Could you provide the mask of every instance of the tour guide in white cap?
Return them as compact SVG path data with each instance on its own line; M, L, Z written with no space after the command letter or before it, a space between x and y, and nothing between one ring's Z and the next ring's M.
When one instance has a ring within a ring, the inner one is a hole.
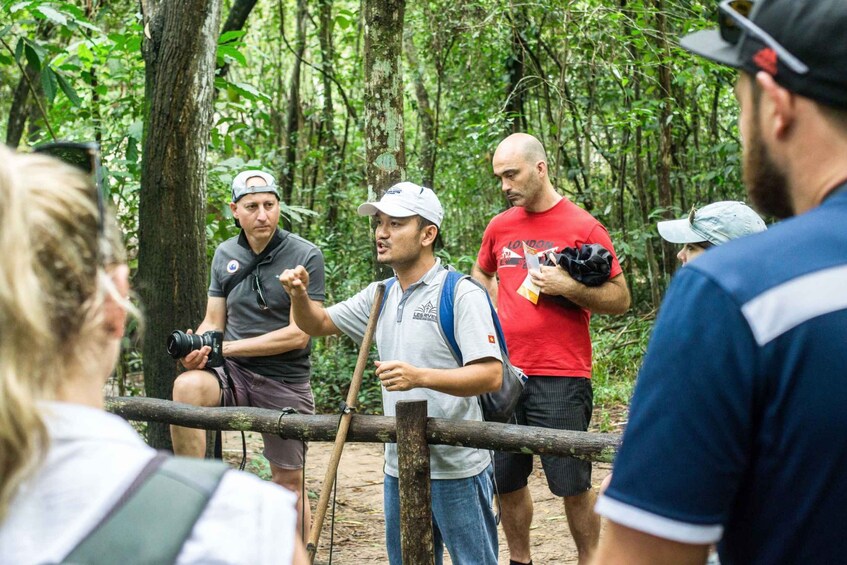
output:
M432 189L419 186L411 182L401 182L389 188L378 202L366 203L359 206L358 214L364 216L373 216L380 212L392 217L403 218L418 215L440 228L444 213L441 204Z
M717 542L721 565L835 564L847 562L847 537L843 521L847 512L847 245L847 0L724 0L716 7L720 30L700 30L680 40L682 48L740 70L733 94L738 101L744 182L752 205L764 214L785 219L761 233L714 248L675 275L662 304L637 381L611 483L594 508L607 522L594 564L703 564L710 545Z
M384 415L393 417L398 400L427 400L429 416L459 420L481 421L482 415L476 395L499 389L502 380L500 352L485 291L467 279L460 280L455 290L455 332L461 352L462 366L454 357L440 331L437 305L447 271L434 255L433 246L443 218L443 210L433 190L404 181L389 188L379 201L360 205L359 214L373 216L378 262L391 266L397 274L385 296L375 335L380 361L376 361L376 374L382 383ZM498 552L497 529L490 502L493 495L493 471L488 450L439 445L430 447L432 507L436 556L442 555L445 544L454 563L496 565ZM347 300L324 309L318 301L310 300L306 292L310 278L304 267L284 271L279 280L291 297L292 312L300 328L312 336L346 334L359 343L363 339L378 284L374 283ZM397 445L389 442L385 447L384 502L387 552L391 565L401 564Z

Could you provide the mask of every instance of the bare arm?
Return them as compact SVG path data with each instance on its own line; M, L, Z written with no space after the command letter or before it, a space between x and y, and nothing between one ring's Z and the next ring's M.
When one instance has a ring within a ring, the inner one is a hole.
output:
M376 374L388 391L403 391L415 388L426 388L456 396L466 397L499 390L502 382L502 365L499 360L487 357L455 369L441 369L421 368L399 361L376 361Z
M485 271L475 262L472 269L472 277L480 282L486 289L492 302L496 308L499 287L498 282L496 277L496 273L489 273Z
M624 275L620 274L601 285L594 287L589 287L573 279L567 271L561 267L542 266L539 270L529 271L533 281L545 294L563 296L576 304L597 314L624 314L630 306L630 294Z
M186 333L191 333L202 334L208 331L214 330L223 331L226 323L226 299L223 297L208 297L205 317L194 333L190 328ZM184 368L188 370L201 369L206 365L211 348L208 346L204 346L198 350L193 350L180 360Z
M296 323L306 334L313 336L337 335L341 333L340 329L334 324L321 303L313 300L308 295L309 275L305 267L299 265L293 269L287 269L279 276L279 280L291 299L291 317L292 323Z
M591 565L704 565L708 554L708 546L681 543L650 535L618 524L612 521L608 521L598 549Z
M309 335L299 328L291 314L288 326L261 335L239 340L223 342L223 353L225 357L260 357L278 354L297 349L305 348L309 340Z

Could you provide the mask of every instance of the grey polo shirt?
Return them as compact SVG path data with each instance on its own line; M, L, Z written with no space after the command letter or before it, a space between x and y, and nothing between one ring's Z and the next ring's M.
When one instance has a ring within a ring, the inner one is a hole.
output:
M290 322L290 299L277 279L283 270L303 264L310 276L308 294L313 300L323 301L325 297L324 285L325 281L324 262L321 251L312 243L292 233L278 229L277 234L284 239L282 244L265 258L254 270L231 291L226 301L227 315L224 340L236 340L254 337L288 326ZM232 358L246 368L268 378L297 382L307 381L310 376L311 339L305 348L263 357L238 357ZM217 247L212 263L211 280L208 292L209 297L223 297L223 284L226 278L233 276L251 263L255 256L242 230L240 235L225 241ZM254 289L254 277L256 273L260 278L268 310L261 310L257 301L257 293Z
M393 284L386 297L375 334L380 361L399 360L417 367L450 369L459 367L438 327L438 305L441 289L447 270L438 263L403 293L399 284ZM457 287L454 307L455 335L465 364L485 358L501 359L488 303L483 290L468 281L461 281ZM395 404L401 400L427 400L429 417L477 421L483 420L477 397L459 397L423 388L397 392L389 392L382 388L384 415L395 416ZM455 479L476 476L490 464L490 453L485 450L438 445L430 447L431 459L431 478L436 479ZM363 339L378 283L373 283L352 297L327 309L333 324L360 344ZM398 477L396 444L390 443L385 445L385 473Z

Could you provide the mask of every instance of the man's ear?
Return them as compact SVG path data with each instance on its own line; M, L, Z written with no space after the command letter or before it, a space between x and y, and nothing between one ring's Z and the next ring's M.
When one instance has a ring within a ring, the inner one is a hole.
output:
M234 218L237 220L238 219L237 214L237 204L234 202L230 202L229 205L230 208Z
M540 178L546 177L548 172L547 163L544 161L538 161L535 166L535 169L538 174Z
M434 246L434 242L437 236L439 228L432 224L426 226L423 230L423 236L421 242L423 246L430 245Z
M784 139L789 132L796 118L796 105L797 99L795 95L778 84L770 74L760 70L756 75L756 81L761 91L761 97L759 102L760 116L763 111L767 113L759 125L770 129L771 134L778 139Z
M104 325L111 338L118 339L123 338L127 315L126 309L121 302L127 299L129 292L129 267L124 264L120 264L108 269L108 275L114 287L120 298L115 297L112 293L107 293L104 303Z

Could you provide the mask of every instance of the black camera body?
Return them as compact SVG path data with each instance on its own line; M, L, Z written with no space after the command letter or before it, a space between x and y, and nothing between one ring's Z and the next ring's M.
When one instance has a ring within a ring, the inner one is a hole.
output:
M184 357L192 351L201 349L204 345L211 348L206 366L211 367L222 366L224 361L222 349L223 339L223 331L211 330L199 335L186 333L176 329L167 339L167 349L168 353L172 358L177 359Z

